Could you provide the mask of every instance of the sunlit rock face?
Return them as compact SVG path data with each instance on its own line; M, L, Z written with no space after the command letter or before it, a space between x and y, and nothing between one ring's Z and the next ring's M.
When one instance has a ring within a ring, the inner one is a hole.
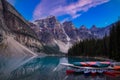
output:
M94 25L89 29L84 25L83 24L80 28L76 28L72 22L70 21L65 21L64 23L60 23L56 18L55 16L50 16L48 17L43 19L37 20L32 23L30 23L31 27L37 34L41 42L45 44L46 45L57 45L55 44L59 45L59 47L62 45L67 45L63 47L67 50L70 48L68 47L70 47L75 43L79 41L82 41L86 39L102 39L105 35L109 36L109 32L110 28L109 26L104 28L98 28ZM63 52L63 49L62 50Z
M28 22L28 21L25 20L17 11L14 7L5 0L0 0L0 79L2 80L2 75L4 75L8 74L15 69L21 65L22 65L21 63L27 59L28 59L34 56L38 56L33 52L36 52L38 48L41 48L42 46L36 34L31 28Z
M34 25L34 27L31 23L31 26L35 31L39 37L40 41L45 45L49 45L54 46L58 45L61 51L67 53L67 51L70 46L69 47L68 43L70 40L70 39L65 30L64 31L64 26L61 24L60 23L56 18L55 16L50 16L46 18L45 19L37 20L33 23ZM67 46L63 46L64 44L65 45ZM63 48L63 47L64 47L64 51Z
M108 36L109 34L109 29L111 28L107 27L103 28L98 28L94 25L89 29L85 28L87 27L83 25L79 28L76 28L72 22L70 21L66 21L62 24L57 20L55 16L50 16L48 17L43 19L37 20L32 24L34 24L34 28L33 28L35 31L38 35L41 41L45 43L53 42L55 40L59 40L65 43L66 45L68 41L69 42L72 44L77 43L75 42L81 41L85 39L100 38L100 39L104 37L106 33ZM33 27L33 25L31 26Z
M41 45L38 38L36 34L31 28L28 22L29 21L27 21L22 17L20 13L18 13L16 9L10 4L5 0L0 0L0 31L6 35L13 36L14 36L15 39L22 44L28 47L32 46L35 47L40 47Z
M67 21L63 23L64 29L66 33L70 39L71 42L73 43L78 41L78 34L77 33L78 31L75 27L71 21Z
M39 27L41 29L36 33L38 34L41 41L45 43L51 42L54 40L52 39L60 40L64 42L66 42L66 36L64 32L63 27L58 21L55 16L50 16L45 19L37 20L36 20L34 24L36 24L36 27Z
M0 0L0 28L4 34L9 35L10 35L14 36L15 40L16 40L21 43L21 44L26 46L30 48L35 51L37 51L37 48L41 47L41 42L40 44L39 40L43 43L47 45L49 44L56 45L56 44L60 46L59 47L64 44L65 46L66 44L67 50L70 46L70 45L75 43L76 42L81 41L85 39L98 38L103 38L107 32L108 35L109 33L109 28L102 28L100 29L93 26L94 29L88 29L84 26L80 27L82 28L77 29L71 21L67 21L62 24L57 20L55 16L50 16L44 19L36 20L36 21L32 23L28 23L17 11L14 7L4 0Z

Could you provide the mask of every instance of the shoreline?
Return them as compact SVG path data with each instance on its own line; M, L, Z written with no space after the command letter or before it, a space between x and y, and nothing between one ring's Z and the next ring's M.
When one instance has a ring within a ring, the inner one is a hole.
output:
M100 57L94 56L96 57L84 56L66 56L66 54L62 55L64 54L60 55L60 54L55 55L57 54L48 54L50 55L46 54L45 56L47 56L51 57L49 56L54 57L70 57L83 58L91 58L101 60L107 61L116 62L116 60L110 59L106 57ZM38 54L38 56L39 56L39 55Z

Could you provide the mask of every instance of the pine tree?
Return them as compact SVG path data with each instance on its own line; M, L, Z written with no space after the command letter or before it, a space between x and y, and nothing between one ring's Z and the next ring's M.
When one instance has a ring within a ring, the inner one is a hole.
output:
M87 40L89 39L84 40L81 42L79 42L74 45L69 49L68 54L68 55L73 56L105 56L110 58L116 60L120 61L120 21L119 21L115 24L114 24L110 30L110 36L107 36L107 35L102 39L91 39Z

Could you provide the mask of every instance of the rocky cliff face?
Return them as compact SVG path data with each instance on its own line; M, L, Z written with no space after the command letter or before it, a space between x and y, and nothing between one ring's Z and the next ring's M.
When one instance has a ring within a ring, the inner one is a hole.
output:
M19 14L15 8L5 0L0 0L0 29L2 33L2 34L7 35L15 36L14 37L15 39L22 44L27 46L28 47L36 47L41 45L37 36L35 32L31 29L29 23L20 15L22 14Z
M78 30L78 34L80 39L82 40L87 39L95 38L95 37L91 32L90 30L85 27L87 26L82 25Z
M37 33L40 37L39 38L42 42L47 43L53 42L54 39L56 39L60 40L64 42L66 42L66 36L64 32L66 31L63 30L63 26L59 23L55 17L56 16L52 16L48 17L46 19L38 20L35 21L36 27L39 27L38 31L39 30Z
M62 24L57 20L55 16L50 16L44 19L38 20L37 20L33 23L28 23L16 10L16 9L5 0L0 0L0 28L1 34L7 35L11 35L14 36L14 40L15 39L23 45L25 45L30 48L34 49L40 46L41 46L40 41L44 44L42 45L58 45L60 48L62 52L64 48L66 52L68 48L73 44L78 41L81 41L85 39L98 38L102 38L106 35L105 34L109 35L109 27L103 28L98 28L94 25L91 29L87 29L83 24L79 29L75 27L73 23L71 21L67 21ZM1 39L2 41L2 38Z
M90 30L91 32L96 38L100 38L101 40L106 34L108 37L110 29L112 25L109 26L104 28L98 28L94 25L93 25Z
M69 47L76 42L81 41L85 39L100 38L100 39L104 37L105 35L109 35L110 26L109 28L109 26L104 28L97 28L94 24L91 29L87 29L86 26L82 25L79 29L75 27L73 23L71 21L67 21L62 24L57 20L55 16L50 16L44 19L38 20L37 20L33 23L31 23L31 26L38 35L40 40L47 45L50 44L56 44L60 45L59 44L58 40L59 41L65 44L66 45L67 45L66 47ZM65 48L65 46L63 47Z
M69 41L73 43L78 41L78 37L77 33L78 31L77 30L71 21L67 21L63 23L64 28L66 35L67 33L68 39L69 40L71 40Z
M66 45L70 40L69 36L68 35L64 29L64 26L61 24L60 23L56 18L55 16L50 16L45 19L37 20L33 23L31 23L31 26L35 31L39 37L40 41L45 45L49 45L53 46L58 45L61 51L63 52L67 52L67 50L69 47L68 46L70 45ZM64 47L65 50L63 50Z
M31 29L30 25L16 10L16 9L5 0L0 0L0 72L1 76L0 74L0 79L4 80L6 80L2 78L7 78L7 74L8 75L14 70L20 66L22 65L29 60L30 60L31 57L37 56L37 54L35 53L38 49L42 47L41 43L40 43L39 39L33 29Z

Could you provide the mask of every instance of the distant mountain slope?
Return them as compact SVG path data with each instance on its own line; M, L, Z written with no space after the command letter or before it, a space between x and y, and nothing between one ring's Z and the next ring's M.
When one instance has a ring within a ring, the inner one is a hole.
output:
M65 51L63 49L61 50L65 52L66 52L69 47L71 47L71 45L79 41L81 41L85 39L90 39L94 38L96 39L100 38L101 39L106 35L110 36L109 35L109 33L111 25L103 28L98 28L94 25L90 28L92 29L87 29L86 26L82 25L79 29L75 27L73 23L71 21L67 21L62 24L57 20L55 16L50 16L44 19L34 21L36 22L30 23L31 24L31 28L36 32L39 37L40 41L44 43L46 45L53 45L57 44L58 45L62 45L60 44L61 42L63 46L63 44L67 46L65 46L63 47L67 50ZM58 42L56 41L60 41L60 43Z
M0 28L1 34L6 35L14 36L14 40L15 39L23 45L24 45L33 50L36 51L39 49L40 51L40 47L41 47L43 43L43 45L54 46L58 45L61 51L66 53L70 46L71 47L75 42L85 40L83 39L99 38L103 38L106 34L109 35L109 31L110 27L100 28L96 28L98 27L94 26L90 29L87 29L83 24L79 29L74 26L74 25L71 21L67 21L62 24L57 20L55 16L50 16L44 19L38 20L37 19L34 23L30 23L23 18L20 14L21 13L18 13L16 9L5 0L0 0Z
M64 45L68 44L69 45L70 38L68 36L65 30L64 29L63 25L61 24L60 23L56 18L55 16L51 16L45 19L37 20L33 23L31 23L31 28L34 29L34 30L37 34L38 35L41 42L45 45L54 46L58 45L61 51L66 53L67 51L66 47L67 48L69 48L69 46L62 46L60 45ZM64 47L65 49L66 50L61 49Z

